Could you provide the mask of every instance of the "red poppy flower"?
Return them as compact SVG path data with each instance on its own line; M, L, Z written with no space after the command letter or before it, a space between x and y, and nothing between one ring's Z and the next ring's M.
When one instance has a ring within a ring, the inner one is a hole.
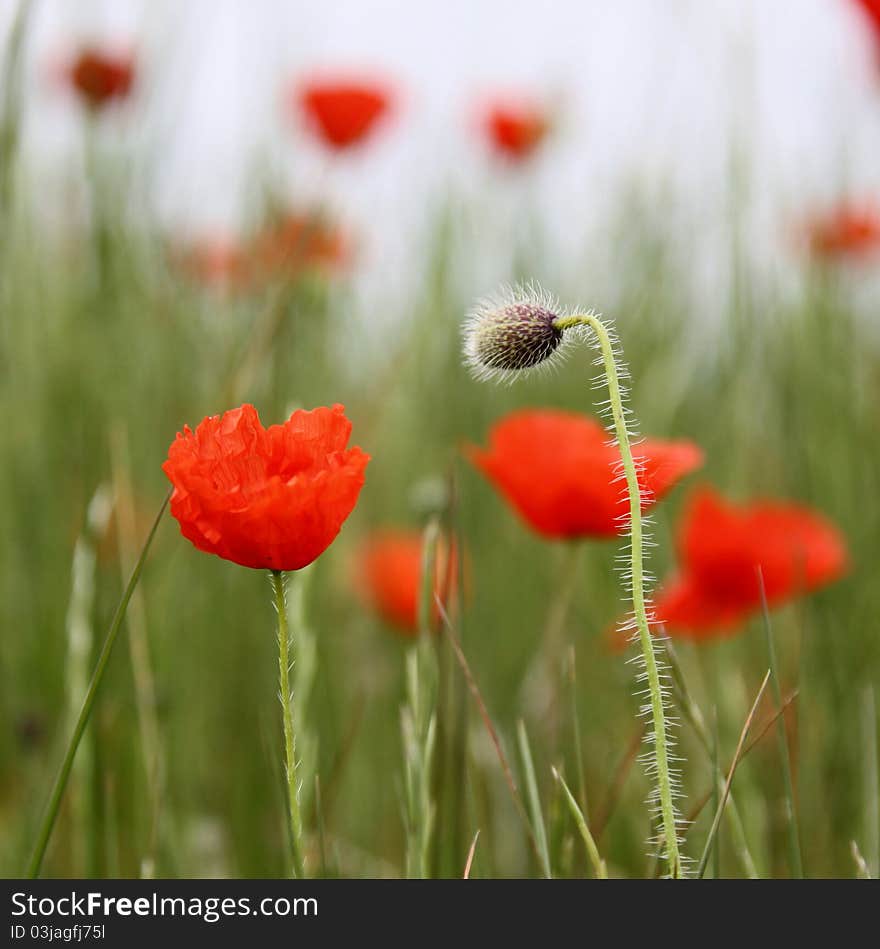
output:
M365 140L391 108L391 97L387 89L374 83L329 79L308 82L300 89L297 96L299 105L316 134L329 146L339 150L349 148Z
M113 101L127 98L132 88L135 76L135 67L133 58L129 55L105 52L95 48L84 48L69 66L67 71L70 84L89 108L96 110Z
M369 457L358 447L346 448L352 427L341 405L294 412L286 423L264 429L253 406L247 404L218 416L206 417L193 432L187 426L172 444L163 469L174 486L170 506L184 536L199 549L247 567L286 571L300 569L315 560L331 543L357 502Z
M468 454L530 526L549 538L614 537L627 528L629 506L619 474L620 456L602 425L589 417L557 410L524 410L509 414L491 429L489 450L471 448ZM632 449L640 469L639 479L643 497L642 510L648 509L683 477L703 464L703 454L693 442L646 439Z
M550 126L544 111L536 105L524 102L495 103L487 109L484 119L485 130L491 144L500 153L509 159L520 161L529 158L545 138Z
M880 212L869 206L842 205L826 216L813 220L808 226L808 238L811 249L815 255L825 258L865 258L880 251Z
M835 580L845 571L847 560L845 544L838 530L820 515L802 506L761 501L742 507L731 504L709 487L695 493L681 522L678 544L682 571L659 592L654 604L656 621L664 624L671 633L701 639L730 628L761 607L760 585L762 578L768 604L775 605Z
M413 531L386 530L375 533L364 542L358 555L358 586L365 601L385 620L406 635L415 635L418 631L418 611L422 579L423 538L420 533ZM435 563L434 591L445 604L457 585L458 562L454 550L450 559L445 544L439 544Z

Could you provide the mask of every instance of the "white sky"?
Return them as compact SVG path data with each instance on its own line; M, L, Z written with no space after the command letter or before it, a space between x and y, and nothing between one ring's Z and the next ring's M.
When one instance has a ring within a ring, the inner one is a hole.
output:
M28 57L30 105L26 136L28 157L44 182L69 175L79 144L79 115L47 77L49 61L85 37L137 44L144 64L140 99L131 115L107 128L104 134L161 157L150 196L165 225L189 234L235 227L254 187L254 168L267 164L294 202L327 201L369 237L365 265L379 284L406 259L426 207L449 188L464 193L505 221L528 202L573 249L602 226L624 186L664 189L699 242L728 200L732 145L736 141L746 171L757 243L773 253L788 215L804 213L843 192L880 197L880 77L867 31L853 0L552 0L516 3L511 0L112 0L37 0ZM283 83L321 67L375 69L398 84L403 96L395 124L365 151L330 162L280 108ZM550 147L524 175L498 174L470 125L474 100L494 90L519 90L547 98L560 116ZM0 22L7 23L16 3L0 0Z

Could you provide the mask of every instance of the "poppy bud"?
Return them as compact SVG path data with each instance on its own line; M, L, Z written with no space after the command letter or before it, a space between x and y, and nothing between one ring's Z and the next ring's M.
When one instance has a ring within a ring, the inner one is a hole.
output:
M520 288L500 298L488 299L478 304L467 318L464 328L464 357L474 375L480 378L507 378L511 375L542 365L549 365L548 361L555 357L563 340L563 332L556 324L560 317L556 303L548 295Z

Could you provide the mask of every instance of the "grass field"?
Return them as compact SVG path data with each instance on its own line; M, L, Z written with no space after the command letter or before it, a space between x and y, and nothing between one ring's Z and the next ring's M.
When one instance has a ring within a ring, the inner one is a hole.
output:
M284 421L293 408L344 403L356 443L372 456L358 506L329 550L292 582L295 711L300 749L307 872L316 876L461 876L475 835L471 877L540 876L544 871L472 693L443 631L422 641L398 634L363 604L354 578L358 546L374 529L435 524L460 538L466 577L453 618L464 654L509 762L530 825L555 877L595 874L551 768L561 770L578 800L611 876L642 877L661 871L650 849L649 781L634 758L642 736L633 670L608 635L623 611L617 541L550 542L528 530L466 457L465 444L485 444L490 426L513 408L543 406L596 414L591 352L577 347L560 372L498 387L475 382L462 364L460 327L473 299L458 270L482 249L456 201L437 214L417 291L382 314L366 312L348 286L348 271L291 265L241 289L207 288L178 264L157 224L126 212L127 172L98 152L80 189L91 213L69 215L59 230L39 215L39 185L6 147L0 246L0 480L4 528L0 534L0 873L23 873L53 779L112 613L169 483L160 469L176 431L246 401L256 405L265 424ZM738 501L767 497L801 502L825 514L845 535L850 566L841 580L771 611L799 842L805 876L853 876L880 871L877 711L880 653L878 584L880 353L873 303L855 292L866 266L807 261L796 285L753 281L732 222L720 319L708 326L687 286L687 251L664 234L662 215L645 208L635 232L622 202L621 219L608 226L611 268L599 301L587 247L583 266L559 274L536 243L520 248L505 278L547 281L567 304L599 307L613 318L632 377L630 405L646 435L695 441L706 461L656 508L650 571L662 579L675 565L675 525L691 490L707 482ZM54 876L277 876L288 870L274 616L267 576L195 551L167 514L162 520L76 760L42 872ZM675 691L684 815L693 817L682 850L698 861L718 802L718 771L724 776L769 663L763 617L758 613L723 637L703 642L673 639L676 663L704 726L705 746ZM741 761L706 875L784 877L794 873L774 687L764 693L749 737L760 738ZM529 699L528 680L545 664L550 706ZM520 721L529 737L536 803L523 759ZM433 751L424 739L430 715L437 716ZM420 688L416 709L407 688L407 668ZM547 624L559 623L558 642L547 643Z

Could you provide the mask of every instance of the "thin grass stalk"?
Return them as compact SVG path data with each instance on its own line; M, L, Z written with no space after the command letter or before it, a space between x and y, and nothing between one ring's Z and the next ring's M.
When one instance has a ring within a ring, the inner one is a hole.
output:
M552 871L546 829L531 750L525 725L520 719L517 724L517 733L519 750L522 761L527 800L531 817L531 821L537 843L541 869L544 877L548 879L552 878Z
M318 838L318 845L320 864L320 878L328 878L328 862L326 833L321 793L320 777L315 773L313 798L314 802L315 822Z
M424 879L430 876L430 851L435 819L435 807L432 797L432 766L436 737L436 715L432 712L434 684L429 673L430 652L424 643L414 645L407 658L407 703L401 714L401 728L403 740L405 768L405 818L407 845L406 874L409 879Z
M645 722L639 722L613 773L612 778L604 798L602 807L594 823L596 837L601 838L615 811L628 777L638 756L639 750L643 743L646 727Z
M574 646L570 646L568 657L568 676L570 712L574 763L576 778L577 802L585 819L589 820L589 814L586 788L580 724L577 703L576 654Z
M561 774L554 767L552 771L554 778L561 787L565 801L583 842L590 862L593 868L594 874L598 879L607 879L607 866L601 857L595 841L590 831L585 815Z
M689 688L675 648L671 642L667 641L667 655L672 681L678 700L678 706L691 727L705 753L712 761L714 777L712 796L723 794L725 776L718 763L717 754L713 752L717 744L717 738L711 738L700 709ZM735 849L747 876L751 879L758 879L760 875L756 866L746 834L742 818L732 791L730 791L726 812L735 843ZM690 816L685 822L689 827L696 817ZM697 813L701 812L704 803Z
M787 696L782 707L769 716L767 720L752 739L747 743L740 756L740 764L763 739L789 706L797 697L797 690ZM687 829L682 836L686 840L690 831L704 810L714 798L714 784L712 788L703 794L684 817L683 823ZM659 864L661 854L659 846L652 857L655 865ZM722 772L722 780L727 781L723 776L731 769L729 764L726 771ZM732 804L732 791L728 796L728 805ZM656 872L651 876L657 876ZM755 879L759 878L756 874Z
M564 645L563 637L580 576L584 545L576 540L566 545L562 553L562 561L554 577L557 587L543 625L540 647L527 672L523 684L523 701L529 713L530 718L545 723L544 732L552 744L556 743L558 722L560 717L557 687L559 676L560 659Z
M533 851L536 857L541 860L540 850L537 839L497 731L488 712L487 707L456 635L450 619L439 597L435 593L435 600L442 622L444 630L452 646L454 655L461 668L467 685L497 755L505 781L510 791L514 804L526 830Z
M858 879L873 879L870 869L855 840L850 840L850 851L854 862L856 866L856 874Z
M143 756L150 815L150 826L146 851L141 861L143 876L152 876L155 865L164 795L164 758L157 709L156 689L148 638L145 603L140 591L134 591L127 615L128 641L135 691L135 699ZM113 433L113 477L116 508L118 558L123 577L130 572L136 555L136 523L127 442L124 430L118 427Z
M432 821L446 825L451 757L448 720L452 712L449 682L451 675L451 662L442 642L433 635L436 628L436 610L434 600L443 532L439 517L433 515L426 524L422 533L420 575L417 608L417 625L420 644L425 644L421 671L423 676L427 670L428 644L433 648L433 674L436 680L431 691L435 733L432 738L433 744L431 766L429 770L431 785L429 792L432 802ZM408 844L407 873L422 878L443 876L446 870L442 840L427 851L431 859L430 866L419 868L419 859L411 857L412 837L416 833L412 808L407 797L404 816ZM405 788L409 781L410 756L415 754L411 745L419 743L413 734L422 723L412 723L412 712L404 709L401 716L401 725L404 742ZM421 740L425 737L422 727Z
M480 834L480 830L477 829L469 849L468 854L463 873L463 879L467 880L470 879L477 844Z
M102 484L94 494L88 508L85 529L75 543L71 571L71 592L67 616L68 645L66 686L68 706L66 728L71 731L75 726L83 697L87 691L95 638L93 619L96 576L96 541L106 528L112 509L112 503L107 486ZM94 866L93 842L98 829L93 819L94 814L89 804L93 797L91 786L94 769L94 736L91 730L83 737L81 751L73 766L70 784L71 820L75 835L72 847L73 866L86 866L90 871Z
M58 814L76 754L90 716L114 646L126 615L127 608L139 580L152 543L171 496L170 488L158 511L112 620L69 742L60 766L41 820L34 849L25 872L26 878L33 879L39 875L45 854Z
M732 763L730 767L724 789L715 811L713 820L696 873L697 878L701 878L705 872L709 857L713 850L724 809L727 802L735 773L742 756L746 740L759 704L763 695L772 672L768 670L759 689L742 729Z
M873 686L866 686L862 698L862 718L864 777L864 843L868 855L866 862L870 876L875 878L880 876L880 763L878 745L877 720L877 708Z
M713 714L711 750L711 762L713 773L718 775L720 769L719 746L719 733L717 707L713 707ZM716 837L712 849L713 879L721 879L721 844L716 831ZM729 788L719 787L719 781L714 781L713 786L712 800L714 813L722 813L721 799L726 790L729 797Z
M784 716L780 716L777 721L777 735L785 798L787 831L790 863L792 876L797 879L803 878L803 867L790 756ZM766 645L773 689L774 700L777 708L782 708L782 697L775 646L762 572L759 567L757 574L758 578Z

